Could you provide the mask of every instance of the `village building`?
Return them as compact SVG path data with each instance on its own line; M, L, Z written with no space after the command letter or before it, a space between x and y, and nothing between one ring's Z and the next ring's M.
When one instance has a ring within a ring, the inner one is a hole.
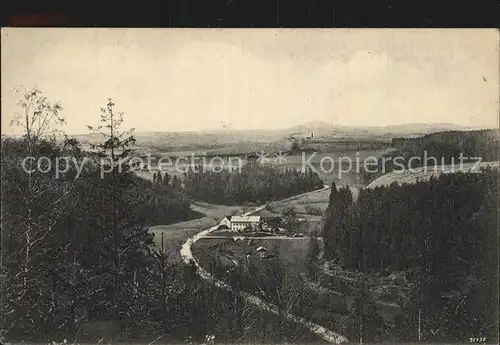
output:
M220 222L219 225L219 229L228 228L226 229L231 229L231 220L230 220L232 216L231 215L227 215L229 216L225 216Z
M261 221L261 217L259 216L232 216L230 220L231 224L231 230L236 231L243 231L247 229L252 229L257 230L259 226Z

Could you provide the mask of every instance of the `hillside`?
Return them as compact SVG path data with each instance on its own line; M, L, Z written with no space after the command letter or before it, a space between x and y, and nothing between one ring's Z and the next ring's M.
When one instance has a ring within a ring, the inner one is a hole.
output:
M391 147L398 150L400 153L412 156L423 157L426 151L429 157L456 157L460 153L467 157L481 157L485 160L495 160L498 156L498 131L494 129L486 129L484 130L460 131L447 131L435 133L431 133L417 138L394 138L391 143Z
M469 129L459 125L447 123L409 123L385 126L338 126L327 122L319 121L314 121L312 122L307 122L287 129L291 134L298 133L310 135L312 133L319 135L339 135L343 134L356 135L370 135L374 136L387 135L402 135L406 136L411 135L423 135L435 132L458 130L464 130Z
M409 170L398 170L390 172L379 177L369 184L366 188L373 188L392 185L390 184L395 183L400 185L405 184L411 184L419 182L428 181L433 177L438 177L443 174L451 173L460 171L466 173L479 173L483 169L487 167L498 167L500 162L496 161L497 162L482 162L475 168L476 163L464 163L461 168L459 164L439 166L435 168L433 167L426 167L416 168Z

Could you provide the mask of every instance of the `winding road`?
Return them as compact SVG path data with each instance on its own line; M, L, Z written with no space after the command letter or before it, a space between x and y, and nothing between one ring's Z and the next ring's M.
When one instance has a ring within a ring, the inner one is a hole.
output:
M231 290L230 286L224 282L216 278L202 267L194 257L191 249L192 245L200 239L206 237L210 237L210 233L218 229L219 224L202 231L187 240L182 246L180 250L180 255L183 261L187 264L194 264L200 277L220 288L226 290ZM311 321L291 313L288 313L283 316L288 320L297 323L309 329L312 333L333 344L341 344L349 342L347 338L324 327L314 323ZM268 311L278 315L278 306L267 302L256 296L246 292L240 292L246 301L256 306L262 310ZM281 201L287 201L296 199L308 195L323 191L331 187L324 185L325 186L321 189L288 198ZM243 214L247 216L264 209L267 205L261 205Z

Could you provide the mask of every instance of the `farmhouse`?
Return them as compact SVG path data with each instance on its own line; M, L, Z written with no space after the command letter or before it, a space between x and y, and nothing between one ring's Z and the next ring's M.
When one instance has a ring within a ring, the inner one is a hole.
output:
M221 228L225 228L230 229L231 227L231 220L230 222L231 216L229 215L227 216L226 216L220 221L219 226L220 230Z
M255 229L259 226L261 221L260 216L232 216L230 220L231 224L231 230L236 231L241 231L250 228Z

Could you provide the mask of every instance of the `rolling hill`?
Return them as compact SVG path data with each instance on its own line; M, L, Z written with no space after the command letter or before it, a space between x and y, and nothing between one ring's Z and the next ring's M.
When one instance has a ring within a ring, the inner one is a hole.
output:
M379 177L369 184L366 188L373 188L392 185L390 184L395 183L400 185L405 184L411 184L419 182L429 181L433 177L438 177L442 174L462 172L465 173L479 173L483 169L487 167L498 168L500 164L497 160L494 162L481 162L477 167L475 163L464 163L461 167L459 164L439 166L433 167L434 166L423 167L405 170L399 170L390 172Z

